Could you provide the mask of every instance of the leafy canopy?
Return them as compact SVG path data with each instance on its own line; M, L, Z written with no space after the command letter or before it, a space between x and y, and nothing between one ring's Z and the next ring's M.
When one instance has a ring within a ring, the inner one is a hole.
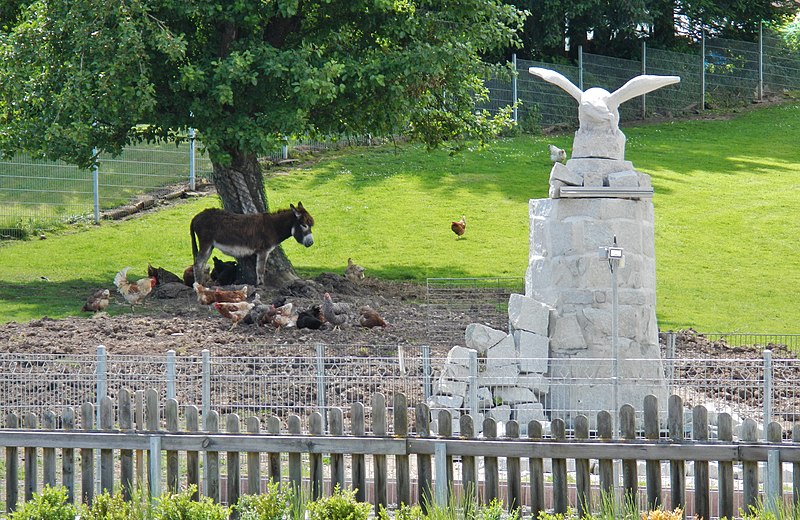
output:
M480 60L483 55L519 44L518 34L526 13L496 0L265 0L261 1L163 0L40 0L33 2L11 0L0 6L0 149L7 153L23 150L88 166L94 150L115 152L131 141L180 138L176 130L195 127L215 162L224 164L238 154L261 154L275 148L286 136L321 132L406 133L434 147L451 140L485 135L498 121L474 110L475 97L485 95L483 81L493 68Z

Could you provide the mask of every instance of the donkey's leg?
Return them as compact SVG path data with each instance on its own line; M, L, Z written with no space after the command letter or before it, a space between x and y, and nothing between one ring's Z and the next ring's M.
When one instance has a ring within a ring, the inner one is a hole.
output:
M213 244L209 244L208 246L202 246L198 248L198 252L194 259L193 269L194 279L197 283L206 284L205 275L205 268L213 250Z
M265 275L266 261L268 257L271 250L261 251L257 252L256 257L256 279L257 285L262 286L265 284Z

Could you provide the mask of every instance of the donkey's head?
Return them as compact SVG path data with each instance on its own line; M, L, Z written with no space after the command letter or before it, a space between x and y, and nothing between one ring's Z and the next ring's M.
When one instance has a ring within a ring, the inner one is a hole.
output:
M311 229L314 224L313 217L306 211L301 202L296 206L289 204L293 214L294 220L292 227L292 234L298 243L302 244L306 247L310 247L314 242Z

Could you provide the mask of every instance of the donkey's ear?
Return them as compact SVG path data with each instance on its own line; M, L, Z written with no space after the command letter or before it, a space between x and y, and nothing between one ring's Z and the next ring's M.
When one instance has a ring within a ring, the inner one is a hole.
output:
M298 210L304 210L304 209L303 205L301 201L299 201L297 206Z
M302 205L299 205L299 207L295 207L294 205L290 203L290 208L292 211L295 218L299 218L300 216L300 209L302 209Z

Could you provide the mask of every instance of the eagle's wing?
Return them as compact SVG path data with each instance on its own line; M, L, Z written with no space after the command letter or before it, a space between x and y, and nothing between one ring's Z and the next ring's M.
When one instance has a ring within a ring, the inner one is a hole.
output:
M561 74L553 70L536 67L529 67L529 73L540 77L546 81L560 87L573 97L580 103L583 92L573 83L567 78Z
M680 82L680 76L645 75L641 75L631 79L621 87L609 95L607 102L610 109L615 109L624 102L636 97L658 89L668 85Z

